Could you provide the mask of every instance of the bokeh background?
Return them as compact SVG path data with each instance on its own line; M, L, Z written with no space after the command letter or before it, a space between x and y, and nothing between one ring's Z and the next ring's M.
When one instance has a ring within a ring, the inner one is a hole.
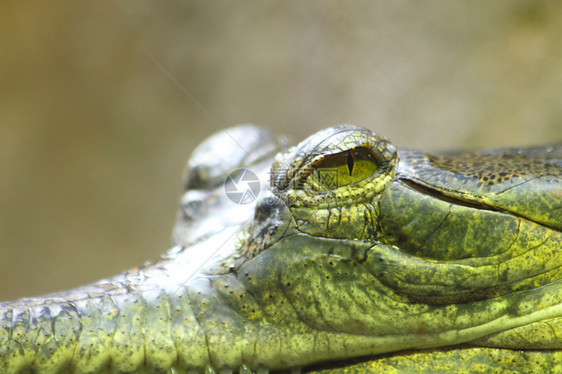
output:
M3 1L0 5L0 299L31 296L84 284L158 257L167 248L181 186L181 174L187 155L202 139L224 127L250 121L288 134L296 141L324 127L347 121L374 129L398 145L433 150L538 144L562 140L562 17L562 2L520 1L473 2L361 1L216 2L131 0L127 1L59 1L55 2Z

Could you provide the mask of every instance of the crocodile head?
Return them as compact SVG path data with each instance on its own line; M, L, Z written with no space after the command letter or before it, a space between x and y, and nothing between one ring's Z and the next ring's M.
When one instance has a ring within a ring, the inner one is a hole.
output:
M4 325L11 323L9 336L4 341L11 342L19 320L26 334L40 323L41 310L48 309L52 335L60 334L54 351L29 348L19 339L20 354L6 344L0 351L0 364L12 371L30 366L91 371L109 367L124 371L147 367L153 370L197 371L210 370L281 370L326 365L334 373L337 367L351 368L350 360L361 360L371 371L404 365L406 371L418 365L436 369L440 359L445 367L462 355L461 360L482 362L495 354L519 366L530 357L507 353L539 349L544 366L561 363L562 303L562 146L437 155L395 148L389 141L364 128L344 125L328 128L287 150L285 139L253 126L239 126L214 135L197 148L188 162L185 189L173 237L174 247L158 262L74 291L2 304ZM459 363L456 371L467 369Z
M234 219L241 228L234 231L230 240L199 271L211 278L212 289L234 313L260 327L256 357L262 367L279 368L406 350L467 344L517 349L558 348L562 343L556 334L562 327L557 317L561 316L562 236L562 148L508 149L434 156L413 150L397 149L385 139L364 128L345 125L325 129L275 157L273 163L245 162L239 172L250 170L261 177L262 191L254 204L234 210L225 209L229 204L220 185L207 205L203 199L197 225L190 230L184 219L177 223L184 235L179 242L185 245L202 237L202 225L211 231ZM251 132L237 128L211 139L204 149L205 156L238 134ZM255 142L255 149L275 149L279 142L262 130L252 130L269 141ZM252 306L232 301L226 294L251 295ZM190 169L199 183L204 166L197 163L198 151ZM239 135L232 146L253 149L251 144L242 144L244 137ZM186 197L187 207L194 202Z

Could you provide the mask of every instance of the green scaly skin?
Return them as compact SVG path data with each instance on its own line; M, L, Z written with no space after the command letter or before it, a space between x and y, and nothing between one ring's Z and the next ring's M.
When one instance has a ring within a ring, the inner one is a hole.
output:
M0 373L141 373L241 373L277 371L336 373L394 372L562 372L562 146L436 155L396 148L386 140L363 128L346 125L326 129L287 150L285 139L253 126L240 126L212 136L194 151L187 168L187 181L174 234L174 247L159 261L84 287L43 297L0 303ZM236 168L248 168L261 178L260 198L243 206L229 201L244 170L225 179Z

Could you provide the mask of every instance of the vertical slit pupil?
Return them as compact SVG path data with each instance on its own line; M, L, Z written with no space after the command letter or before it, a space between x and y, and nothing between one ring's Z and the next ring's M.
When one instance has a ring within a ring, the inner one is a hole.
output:
M347 165L350 177L352 174L353 169L354 165L354 162L353 157L351 154L351 152L348 152L347 155Z

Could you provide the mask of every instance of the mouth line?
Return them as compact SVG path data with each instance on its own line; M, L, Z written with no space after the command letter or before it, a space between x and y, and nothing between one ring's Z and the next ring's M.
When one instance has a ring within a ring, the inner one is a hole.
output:
M463 199L448 195L444 192L437 190L425 185L419 183L414 180L410 179L400 179L400 181L409 187L420 193L433 197L442 201L457 205L464 206L470 208L481 210L485 210L498 212L505 213L506 211L501 210L483 203L476 202ZM515 213L509 212L511 214L516 215Z
M510 215L533 223L545 229L557 231L556 228L534 220L530 217L518 213L510 210L498 208L485 203L472 200L465 199L447 194L446 192L437 190L411 179L402 178L398 178L399 181L410 188L418 192L435 198L441 201L473 209L489 211Z

